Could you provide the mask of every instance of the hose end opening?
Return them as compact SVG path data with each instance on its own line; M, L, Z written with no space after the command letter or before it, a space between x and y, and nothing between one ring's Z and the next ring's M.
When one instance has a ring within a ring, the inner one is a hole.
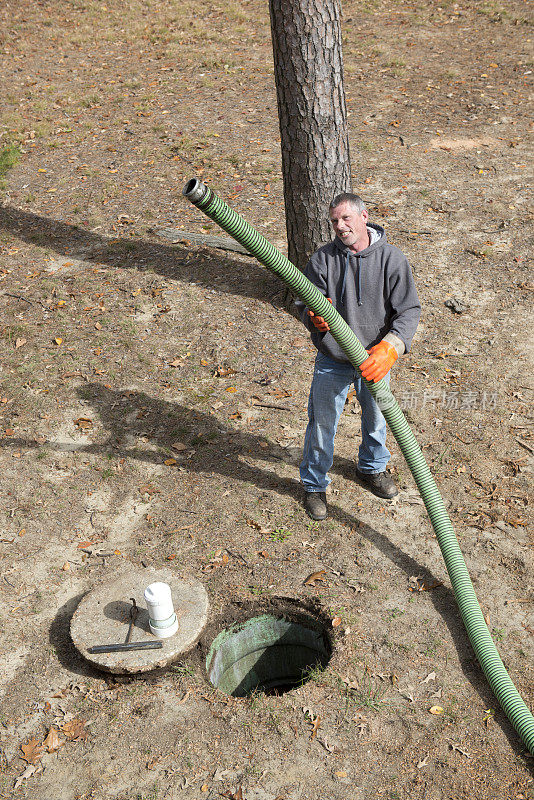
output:
M206 195L208 191L208 187L198 179L194 178L187 182L182 192L183 196L195 204L201 201Z

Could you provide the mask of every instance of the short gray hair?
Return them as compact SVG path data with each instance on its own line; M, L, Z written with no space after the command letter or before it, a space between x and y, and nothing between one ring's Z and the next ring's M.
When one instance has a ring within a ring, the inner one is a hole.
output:
M329 205L329 209L331 210L346 202L360 214L366 209L364 202L360 196L352 193L345 192L335 196Z

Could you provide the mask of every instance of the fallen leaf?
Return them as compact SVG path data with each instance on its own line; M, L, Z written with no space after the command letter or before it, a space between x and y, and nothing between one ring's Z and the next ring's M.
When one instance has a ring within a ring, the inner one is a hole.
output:
M60 727L60 729L69 741L87 740L86 721L78 718L74 718Z
M15 342L15 349L18 349L24 345L28 341L24 338L17 338Z
M326 582L326 578L324 577L326 574L326 570L322 569L312 573L304 580L303 585L315 585L316 581L321 581Z
M335 751L335 747L331 746L329 742L328 741L326 736L322 738L318 736L317 737L317 742L318 742L324 747L327 752L332 753Z
M272 531L263 527L262 525L254 520L246 518L245 521L249 526L259 531L263 535L271 535Z
M226 387L225 391L229 393L233 393L237 392L237 388L233 386L228 386L230 387Z
M176 701L178 703L176 704L181 704L185 703L185 702L190 695L191 695L192 691L191 689L188 689L180 700Z
M432 706L429 710L429 714L430 713L434 715L440 715L444 714L444 710L441 706L435 705L436 706Z
M332 627L336 627L340 625L342 621L340 616L335 616L332 620Z
M218 566L228 564L229 560L229 556L228 553L222 550L218 550L215 554L214 558L209 562L202 567L202 572L207 573L214 571Z
M62 571L70 571L70 566L69 562L65 562L61 568Z
M347 777L347 772L344 770L339 770L334 773L336 777Z
M485 716L483 717L482 721L488 728L493 718L494 720L495 711L492 709L487 709L485 712Z
M439 699L442 697L442 687L435 692L430 695L430 697L436 698Z
M246 799L243 795L242 791L242 787L240 785L234 794L229 791L221 795L223 797L228 798L228 800L246 800Z
M420 576L411 576L409 580L409 584L408 590L412 592L417 592L430 591L443 585L443 582L436 580L429 583L425 582Z
M38 742L36 738L32 738L27 743L20 746L20 750L22 751L22 758L29 764L36 765L43 755L44 748L43 744Z
M102 327L101 323L97 322L96 322L94 326L95 329L97 330L101 330L102 328Z
M435 672L431 672L419 683L423 684L427 683L430 681L432 681L436 679L436 674Z
M215 371L214 372L214 377L227 377L231 375L236 374L236 370L229 368L217 367Z
M174 458L169 458L165 460L164 463L167 466L172 466L177 464L178 463L176 459Z
M94 422L90 419L81 417L74 421L74 423L80 430L87 429L93 427Z
M316 737L318 729L319 728L321 719L318 715L315 719L311 720L312 728L310 739L314 739Z
M458 745L450 741L449 744L450 749L458 752L462 755L467 758L471 758L470 754Z
M49 753L55 752L61 746L65 743L59 739L59 732L55 727L51 727L49 731L47 736L43 742L43 745Z
M357 681L353 679L351 679L347 676L343 678L340 676L342 681L343 681L349 690L357 690L359 689L359 685Z
M177 441L172 444L171 445L171 449L172 449L178 452L182 451L187 449L187 445L182 442Z
M429 756L426 756L424 759L420 760L417 764L417 768L420 769L428 764Z
M155 493L161 493L161 490L158 489L151 485L144 485L140 487L139 487L138 491L142 494L146 494L151 495Z
M363 737L365 730L369 727L367 722L363 721L359 723L358 723L356 727L357 727L359 732L358 733L359 738Z
M39 765L39 769L34 765L29 764L26 768L22 774L17 778L14 784L15 789L19 788L23 781L24 780L30 777L36 773L36 771L41 771L41 765Z

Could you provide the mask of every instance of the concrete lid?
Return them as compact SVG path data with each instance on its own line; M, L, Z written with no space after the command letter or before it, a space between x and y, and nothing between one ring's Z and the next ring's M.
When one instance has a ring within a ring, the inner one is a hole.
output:
M118 674L134 674L164 667L181 656L195 644L206 624L209 605L207 594L203 585L193 579L182 580L170 569L156 570L129 566L118 573L114 571L109 578L94 588L82 599L71 621L71 635L75 646L85 658L99 669ZM156 581L166 582L171 588L174 607L179 626L176 634L167 639L158 640L150 631L148 614L144 597L144 588ZM135 598L139 611L133 627L131 641L162 641L162 649L132 651L113 653L89 653L88 648L97 645L124 643L128 632L132 604L129 598Z

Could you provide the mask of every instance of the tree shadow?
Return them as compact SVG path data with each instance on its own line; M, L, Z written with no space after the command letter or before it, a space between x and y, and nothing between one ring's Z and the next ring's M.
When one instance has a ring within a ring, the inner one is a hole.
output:
M166 245L144 240L112 239L62 221L55 220L9 206L0 207L0 228L31 244L51 248L59 255L114 267L156 273L167 279L188 281L207 288L270 302L277 307L283 308L285 289L278 278L265 269L252 257L242 256L234 258L212 248L196 249L192 251L185 245Z

